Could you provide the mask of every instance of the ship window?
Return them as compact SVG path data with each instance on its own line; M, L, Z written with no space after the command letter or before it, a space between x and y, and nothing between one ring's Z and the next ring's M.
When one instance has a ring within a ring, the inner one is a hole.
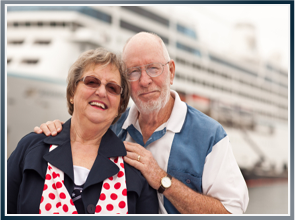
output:
M7 58L7 64L11 63L12 59L11 58Z
M26 64L36 64L40 61L37 59L25 59L21 61L23 62L21 63Z
M177 31L181 33L194 39L197 39L196 32L192 29L179 24L177 24Z
M128 10L145 17L155 21L164 25L168 27L169 27L169 20L154 13L146 10L140 7L136 6L122 6L122 8Z
M120 27L134 32L136 33L141 32L152 32L144 28L140 27L137 26L123 20L120 20ZM169 42L168 38L162 36L158 34L157 34L163 41L166 45L170 43Z
M35 44L42 45L47 45L51 43L51 41L49 40L37 40L33 43Z
M176 62L183 64L187 63L185 61L185 60L182 59L178 57L176 58Z
M193 68L200 69L201 69L201 66L195 63L193 63Z
M272 64L268 63L267 62L266 67L267 69L271 71L276 72L279 74L283 75L284 76L288 76L288 73L278 68L273 66Z
M253 76L257 76L257 73L253 72L234 64L227 61L223 60L222 59L217 57L210 54L209 57L212 61L223 64L224 65L228 66L232 68L234 68L241 71L249 74Z
M70 27L72 31L74 31L80 27L82 27L84 26L80 24L75 22L71 22Z
M112 17L106 13L90 7L80 6L81 7L77 7L79 12L86 15L93 17L93 18L101 20L107 23L111 23L112 21Z
M23 44L24 40L8 40L8 44L12 44L17 45Z
M208 72L212 74L214 74L215 73L213 69L209 68L208 67Z
M186 51L195 55L201 57L201 55L200 51L194 48L188 46L181 43L177 42L177 46L176 44L177 48L178 48L182 50Z
M112 19L113 18L109 15L105 13L87 6L25 6L27 7L19 6L8 6L7 8L7 12L14 11L76 11L85 15L93 17L93 18L101 20L108 23L111 23Z
M175 75L177 79L180 79L180 76L177 72Z

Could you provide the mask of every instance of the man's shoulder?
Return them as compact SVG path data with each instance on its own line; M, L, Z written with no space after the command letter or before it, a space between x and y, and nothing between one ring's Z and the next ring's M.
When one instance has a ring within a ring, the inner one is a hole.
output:
M110 127L113 132L117 135L119 134L122 129L122 127L129 114L130 108L130 106L121 116L117 122Z
M221 126L221 124L212 118L202 112L191 106L187 105L187 120L189 119L193 124L197 124L195 123L198 122L198 124L204 126L201 124L205 123L211 126Z
M193 129L195 131L201 131L202 135L214 135L217 139L221 139L227 135L222 125L214 119L205 114L198 110L188 105L186 120L185 121L184 127L187 128Z

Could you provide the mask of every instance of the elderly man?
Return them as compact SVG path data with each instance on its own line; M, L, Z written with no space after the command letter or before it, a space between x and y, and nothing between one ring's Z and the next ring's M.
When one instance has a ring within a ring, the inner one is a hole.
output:
M224 214L228 213L241 214L246 210L249 200L247 187L234 157L227 134L219 123L181 101L178 94L170 89L175 75L175 62L170 58L166 47L161 39L153 34L143 32L135 35L127 42L123 50L123 58L127 66L131 89L131 95L135 105L126 111L112 129L124 142L128 152L125 158L125 162L140 170L151 186L158 191L159 205L159 213L173 214L177 213L192 214ZM48 136L50 132L54 135L61 130L61 123L57 121L40 125L42 130L37 127L33 130L38 133L44 131Z

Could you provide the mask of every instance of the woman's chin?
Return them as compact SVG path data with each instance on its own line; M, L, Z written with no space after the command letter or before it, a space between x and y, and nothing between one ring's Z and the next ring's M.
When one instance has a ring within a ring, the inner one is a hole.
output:
M88 118L91 123L96 124L110 124L110 126L113 120L112 118L112 120L108 118L100 116L93 116Z

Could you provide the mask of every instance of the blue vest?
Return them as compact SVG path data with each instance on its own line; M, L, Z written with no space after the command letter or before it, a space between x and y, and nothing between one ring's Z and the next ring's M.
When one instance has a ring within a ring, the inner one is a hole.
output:
M214 145L224 138L227 135L223 128L219 123L196 109L187 105L187 114L182 128L180 132L175 134L172 144L168 164L167 173L168 173L192 189L202 194L202 175L206 157L211 152ZM145 147L154 141L162 137L166 132L166 127L161 131L155 132L147 142L145 145L143 143L141 134L131 125L126 129L122 129L123 124L128 116L130 108L124 113L116 124L112 125L111 128L118 136L121 140L125 141L128 131L132 138L139 144ZM176 208L164 197L164 206L168 214L179 214Z

